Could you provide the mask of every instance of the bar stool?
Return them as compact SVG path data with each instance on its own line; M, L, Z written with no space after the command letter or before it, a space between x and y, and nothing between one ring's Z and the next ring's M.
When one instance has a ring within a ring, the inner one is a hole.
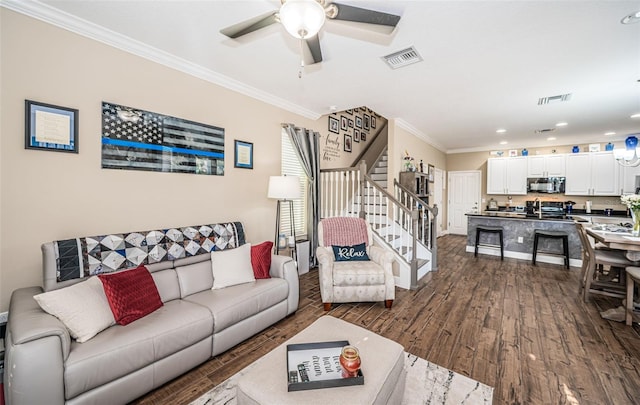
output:
M478 251L479 246L496 248L500 247L500 252L501 260L505 259L504 258L504 250L503 231L503 227L497 226L486 226L480 225L476 227L476 233L475 248L474 257L477 257ZM484 232L485 233L494 233L498 234L499 240L499 245L493 244L480 244L480 234Z
M535 229L534 232L534 236L533 257L532 264L536 266L536 258L538 251L538 243L540 238L554 239L558 239L562 240L563 248L563 254L547 251L539 251L542 253L551 255L555 255L564 256L564 262L567 269L569 269L569 250L568 235L566 232L558 231Z

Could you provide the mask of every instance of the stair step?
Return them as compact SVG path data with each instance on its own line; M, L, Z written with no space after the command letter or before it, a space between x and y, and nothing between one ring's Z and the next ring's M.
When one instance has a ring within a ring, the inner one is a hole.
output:
M386 181L387 179L387 174L385 173L372 173L370 176L372 180L377 181Z
M417 267L418 269L430 262L429 261L428 259L422 259L418 258L417 261Z
M387 175L388 171L386 167L378 167L380 166L373 168L373 171L372 175L375 174L382 174Z

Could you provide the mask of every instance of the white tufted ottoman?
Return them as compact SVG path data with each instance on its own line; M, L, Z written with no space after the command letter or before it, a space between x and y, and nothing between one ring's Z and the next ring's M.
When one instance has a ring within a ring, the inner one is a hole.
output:
M406 375L404 368L404 351L401 345L358 326L330 316L323 316L308 327L257 361L254 366L237 381L237 401L239 405L271 404L286 405L315 404L322 405L346 403L353 404L400 404L403 398ZM287 392L286 345L293 343L309 343L338 340L347 340L359 349L362 361L361 368L365 381L364 385L359 385Z

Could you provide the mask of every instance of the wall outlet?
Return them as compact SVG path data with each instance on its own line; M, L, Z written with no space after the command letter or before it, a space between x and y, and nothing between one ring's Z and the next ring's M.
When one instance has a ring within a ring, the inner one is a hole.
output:
M8 312L2 312L4 313L0 313L0 324L6 323L8 319Z
M522 238L521 236L517 238L517 242L519 243L523 243L523 236Z

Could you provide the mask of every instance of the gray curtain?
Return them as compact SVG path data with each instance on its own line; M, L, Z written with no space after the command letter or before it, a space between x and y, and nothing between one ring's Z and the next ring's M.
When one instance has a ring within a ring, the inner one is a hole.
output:
M308 180L307 233L310 244L310 264L313 266L317 265L315 252L318 245L318 224L319 218L320 184L319 149L319 141L320 133L297 127L292 124L281 124L287 132Z

